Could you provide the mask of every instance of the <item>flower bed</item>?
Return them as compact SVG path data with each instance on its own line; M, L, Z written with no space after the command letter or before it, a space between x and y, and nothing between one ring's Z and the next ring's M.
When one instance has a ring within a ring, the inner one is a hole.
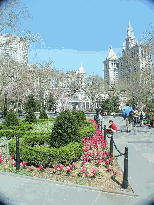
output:
M55 164L50 168L44 168L41 164L37 167L33 166L27 166L25 161L20 163L21 169L18 171L15 170L16 163L13 155L10 160L4 156L0 156L0 164L1 162L0 170L4 171L8 171L16 173L45 178L56 180L71 182L76 183L83 184L91 186L96 186L102 188L109 189L123 190L121 184L122 186L123 173L118 164L114 156L109 154L109 148L107 145L107 141L104 141L104 137L101 132L98 126L94 120L88 120L93 122L96 128L96 134L91 137L87 137L83 138L82 142L83 148L83 153L80 159L76 162L69 165L70 166L65 166L61 164ZM129 184L127 191L133 192Z

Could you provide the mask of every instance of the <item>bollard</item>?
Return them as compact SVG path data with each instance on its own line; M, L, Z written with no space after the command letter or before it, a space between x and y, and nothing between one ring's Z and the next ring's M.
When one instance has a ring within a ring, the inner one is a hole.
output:
M16 170L19 170L20 168L20 163L19 150L19 136L16 136Z
M110 147L110 155L113 155L113 132L111 132Z
M102 132L102 120L101 122L101 134Z
M125 147L125 151L124 164L124 168L123 181L123 188L126 189L128 188L128 147Z
M104 141L106 141L106 125L104 125Z

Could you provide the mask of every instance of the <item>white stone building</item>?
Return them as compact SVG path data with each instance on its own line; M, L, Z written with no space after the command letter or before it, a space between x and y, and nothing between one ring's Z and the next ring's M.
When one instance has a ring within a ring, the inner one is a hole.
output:
M127 73L128 75L131 74L132 71L143 70L146 65L152 66L152 63L151 56L147 48L143 48L145 47L138 41L135 40L135 37L133 33L133 30L129 20L129 25L127 29L127 35L125 39L125 42L123 42L122 56L119 58L116 56L111 46L110 49L110 50L108 55L105 61L103 62L104 66L104 79L106 79L107 83L112 84L116 83L117 81L117 79L122 79L125 74Z

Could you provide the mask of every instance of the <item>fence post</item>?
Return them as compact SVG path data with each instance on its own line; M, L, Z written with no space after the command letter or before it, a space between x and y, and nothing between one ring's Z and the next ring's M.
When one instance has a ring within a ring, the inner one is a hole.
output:
M110 155L113 155L113 132L111 132L110 147Z
M102 132L102 119L101 121L101 134Z
M124 168L123 181L123 188L126 189L128 188L128 147L125 147L124 163Z
M106 125L104 125L104 141L106 141Z
M19 150L19 136L16 136L16 170L19 170L20 168L20 163Z

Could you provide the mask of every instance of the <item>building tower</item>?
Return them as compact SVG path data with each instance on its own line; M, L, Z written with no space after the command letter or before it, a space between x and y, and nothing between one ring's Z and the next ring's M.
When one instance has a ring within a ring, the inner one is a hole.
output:
M118 78L118 58L114 52L112 48L112 47L111 45L109 53L105 61L103 62L104 66L104 78L108 84L113 84L117 82Z
M127 51L135 45L135 37L133 33L133 30L131 26L130 22L129 20L129 25L127 29L127 37L125 38L126 42L126 51Z

